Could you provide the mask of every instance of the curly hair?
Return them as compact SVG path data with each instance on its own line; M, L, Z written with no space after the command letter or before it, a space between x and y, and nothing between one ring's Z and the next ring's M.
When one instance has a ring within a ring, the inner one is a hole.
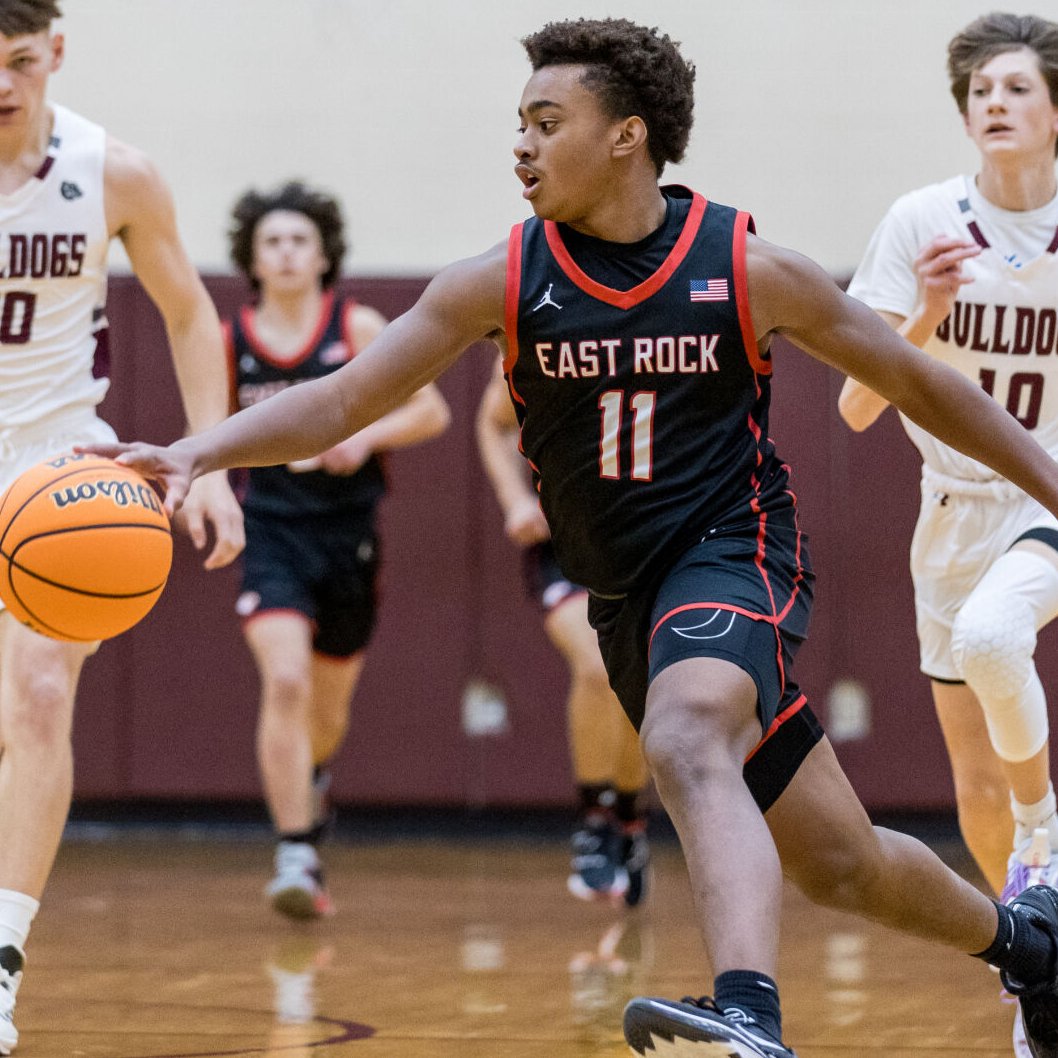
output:
M7 37L37 33L48 29L52 20L62 16L58 0L0 0L0 33Z
M339 204L334 197L310 188L300 181L290 181L270 193L250 189L240 196L232 210L232 224L228 231L231 261L246 276L256 292L260 285L253 273L253 240L257 224L269 213L282 210L301 213L314 223L320 235L323 253L330 266L320 279L325 289L334 285L339 277L341 263L347 248L344 236L344 223Z
M649 152L659 176L667 162L679 163L684 156L693 122L695 66L681 57L677 43L654 28L646 28L625 19L582 19L553 22L521 40L534 71L553 65L583 65L587 68L582 84L597 95L606 113L616 120L633 115L641 117L647 127Z
M1042 74L1048 86L1052 105L1058 106L1058 24L1035 16L1022 16L994 11L975 20L951 40L948 47L948 72L952 94L962 114L967 113L970 80L973 73L999 54L1026 48L1035 53Z

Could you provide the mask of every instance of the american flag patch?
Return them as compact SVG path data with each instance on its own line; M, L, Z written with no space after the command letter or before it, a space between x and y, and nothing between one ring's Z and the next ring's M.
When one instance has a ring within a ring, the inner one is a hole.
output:
M690 302L716 301L729 301L729 285L726 277L706 280L690 280Z

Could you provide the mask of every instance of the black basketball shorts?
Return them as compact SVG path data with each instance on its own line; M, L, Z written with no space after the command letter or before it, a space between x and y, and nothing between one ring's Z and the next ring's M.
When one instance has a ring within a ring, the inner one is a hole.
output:
M712 532L681 556L656 585L615 600L591 595L588 616L596 631L612 687L637 731L642 724L649 682L672 663L695 657L715 657L735 664L754 680L758 695L758 712L764 738L747 760L744 776L762 812L780 795L823 732L791 674L792 660L807 634L814 580L804 535L797 530L792 512L777 512L760 521Z
M338 658L350 657L368 645L375 623L377 607L376 589L379 566L379 545L372 514L306 515L290 519L245 510L246 546L243 555L242 590L235 610L245 621L267 611L292 610L304 614L314 626L313 648L319 653Z

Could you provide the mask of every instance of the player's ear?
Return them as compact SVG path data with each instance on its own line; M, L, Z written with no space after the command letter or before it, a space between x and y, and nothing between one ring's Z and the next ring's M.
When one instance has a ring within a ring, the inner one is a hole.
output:
M50 68L50 72L54 73L60 68L63 62L65 53L65 39L63 33L54 33L51 37L50 41L52 56Z
M614 141L614 152L618 155L629 155L646 146L648 136L646 124L640 117L634 115L622 120L616 127L616 133Z

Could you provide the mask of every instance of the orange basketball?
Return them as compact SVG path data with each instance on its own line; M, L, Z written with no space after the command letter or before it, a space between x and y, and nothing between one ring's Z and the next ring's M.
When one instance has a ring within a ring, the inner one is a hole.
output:
M156 492L139 473L103 457L70 454L59 456L32 467L15 480L0 500L0 598L14 617L36 631L59 640L88 642L110 638L128 630L149 612L164 588L172 562L172 541L169 521Z

